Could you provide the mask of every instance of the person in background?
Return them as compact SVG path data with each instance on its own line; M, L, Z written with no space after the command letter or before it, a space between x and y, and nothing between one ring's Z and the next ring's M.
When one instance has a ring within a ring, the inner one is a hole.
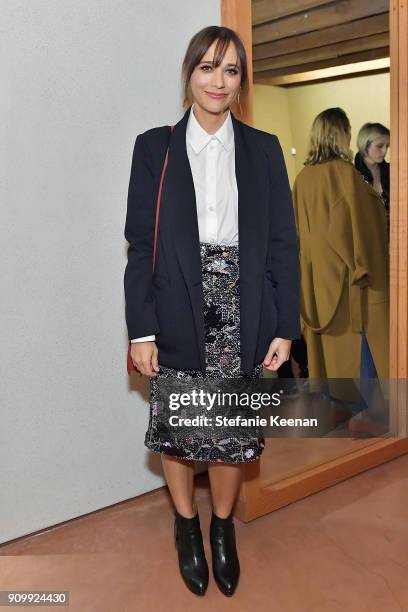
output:
M329 108L317 115L312 126L309 152L304 167L295 179L293 190L293 199L300 250L301 280L301 313L302 331L307 345L309 377L319 379L350 379L339 382L338 387L342 392L339 398L347 402L361 401L361 397L353 386L353 379L365 380L388 377L389 349L389 273L386 211L379 193L362 176L353 165L353 155L350 149L351 127L346 113L341 108Z
M389 215L390 193L390 168L389 164L385 159L390 143L390 133L389 129L380 123L365 123L361 128L357 137L357 145L358 151L355 156L354 160L354 164L357 169L363 176L366 181L372 185L382 198L386 210L388 234L389 236Z

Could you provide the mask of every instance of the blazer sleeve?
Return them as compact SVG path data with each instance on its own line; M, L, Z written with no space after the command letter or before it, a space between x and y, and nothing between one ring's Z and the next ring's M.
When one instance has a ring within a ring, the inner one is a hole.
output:
M270 172L271 224L270 228L271 252L270 264L273 277L276 282L277 296L278 322L276 333L276 337L291 339L301 338L300 319L300 275L299 246L291 191L284 158L280 142L276 136L272 135L270 151Z
M127 263L124 275L125 309L129 340L159 333L159 326L156 314L155 299L152 282L153 250L154 241L156 190L153 161L150 153L146 145L144 135L140 134L136 139L133 152L127 202L127 210L124 234L128 242Z

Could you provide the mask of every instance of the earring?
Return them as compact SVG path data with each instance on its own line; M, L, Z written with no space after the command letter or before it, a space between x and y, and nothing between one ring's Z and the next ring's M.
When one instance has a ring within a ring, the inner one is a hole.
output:
M241 90L238 91L237 99L237 103L239 111L240 112L242 112L242 109L240 105L240 92Z

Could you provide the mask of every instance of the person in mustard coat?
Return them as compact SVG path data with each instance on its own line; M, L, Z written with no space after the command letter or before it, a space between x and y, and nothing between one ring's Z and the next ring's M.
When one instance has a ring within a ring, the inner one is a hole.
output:
M366 182L354 166L352 154L349 148L351 132L349 120L343 109L331 108L320 113L313 122L310 149L304 167L295 179L293 190L293 199L300 251L301 285L301 327L307 345L310 378L389 378L389 262L386 212L379 193ZM355 400L355 394L347 398Z

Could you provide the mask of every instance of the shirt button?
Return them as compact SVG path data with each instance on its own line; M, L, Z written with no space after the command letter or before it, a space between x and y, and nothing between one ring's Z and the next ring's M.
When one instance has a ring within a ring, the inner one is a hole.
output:
M212 206L210 206L209 209L210 211L214 211L214 207Z

